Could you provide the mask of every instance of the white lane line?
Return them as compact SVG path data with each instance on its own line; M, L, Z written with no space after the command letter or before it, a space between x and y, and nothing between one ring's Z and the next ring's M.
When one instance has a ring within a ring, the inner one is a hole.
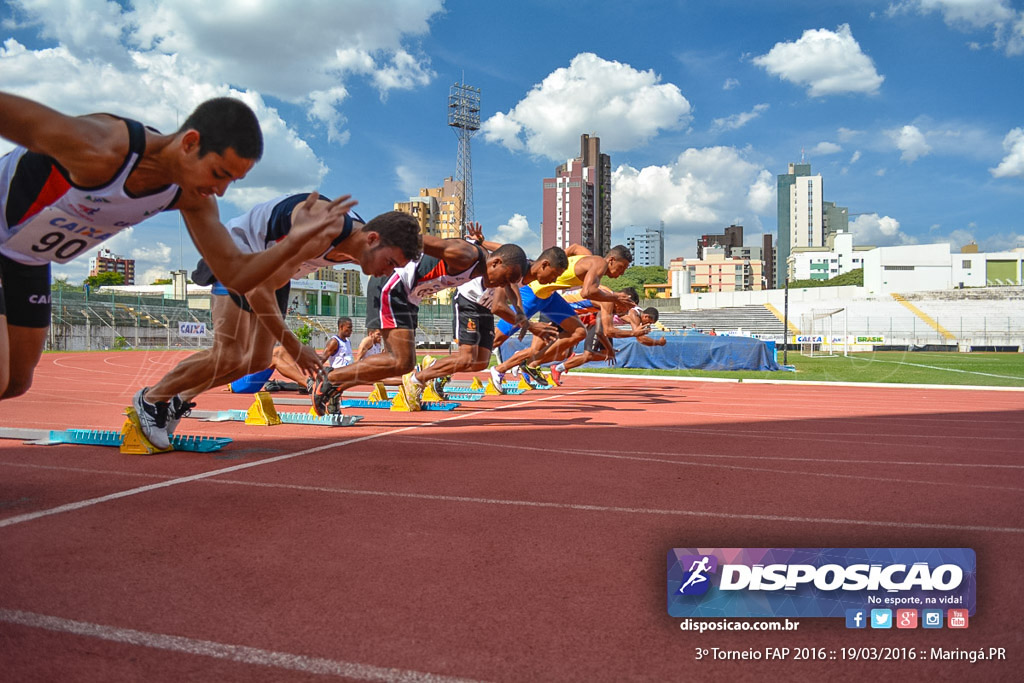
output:
M870 362L903 365L943 371L990 377L1020 380L1024 380L1024 377L989 373L972 370L966 370L946 367L926 365L917 363L910 363L902 361L892 361L876 359L863 359Z
M349 662L196 639L179 636L147 632L67 619L35 613L0 608L0 621L61 633L65 633L132 645L233 661L245 664L315 674L336 676L363 681L399 681L405 683L474 683L474 679L458 678L406 669L388 668L353 662Z
M445 422L529 404L584 392L580 391L496 406L432 421L310 448L299 451L201 473L122 491L98 497L66 504L49 509L41 510L0 520L0 528L11 526L48 516L76 510L123 498L169 487L203 480L212 477L283 461L301 456L385 437Z
M854 519L726 513L695 510L680 510L610 506L504 499L482 498L433 494L407 493L257 482L237 480L209 480L209 483L224 485L240 485L264 488L283 489L324 493L464 503L593 512L654 515L782 522L792 522L818 524L853 525L894 528L997 532L1020 534L1024 533L1024 528L908 522L903 520L887 520L879 521Z
M775 461L786 461L832 465L897 465L947 467L1014 469L1024 469L1024 465L977 463L955 463L920 461L874 460L856 460L825 458L810 458L783 456L713 454L699 453L656 453L649 450L641 451L618 451L614 453L604 453L592 450L559 449L559 453L601 457L635 456L689 457L736 460ZM418 438L414 443L420 443L427 441L457 445L493 446L493 443L434 437ZM503 444L502 449L511 449L535 451L550 455L552 449L518 444Z

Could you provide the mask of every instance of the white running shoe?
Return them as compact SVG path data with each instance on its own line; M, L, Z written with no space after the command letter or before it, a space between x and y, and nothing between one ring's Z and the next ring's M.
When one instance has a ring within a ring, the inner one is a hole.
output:
M506 393L503 383L504 379L504 373L499 372L496 366L491 366L489 370L492 385L498 393L502 394Z
M166 428L168 435L173 435L182 418L190 414L192 408L196 406L196 403L183 400L177 395L172 398L167 419Z
M137 392L133 398L133 406L137 414L145 438L155 447L160 450L164 450L170 448L170 441L167 429L167 422L170 405L168 402L149 403L144 400L144 395L148 387L144 387Z

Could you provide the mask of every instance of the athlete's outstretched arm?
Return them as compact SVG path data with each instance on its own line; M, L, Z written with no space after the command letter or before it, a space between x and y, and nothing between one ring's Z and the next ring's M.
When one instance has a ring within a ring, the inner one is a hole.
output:
M274 292L269 286L265 285L254 288L246 294L246 298L259 322L284 349L296 363L304 374L310 377L315 377L316 373L320 371L321 365L315 351L301 342L285 325L278 306Z
M467 269L477 261L478 251L476 247L462 239L443 239L428 235L423 235L423 253L445 261L454 272L458 272Z
M339 213L342 217L357 203L347 195L328 203L318 201L318 196L314 191L304 203L293 212L293 227L288 236L265 251L254 253L244 253L240 251L221 222L216 202L210 197L188 197L179 208L193 241L217 278L225 287L237 293L245 293L266 281L280 279L278 273L294 273L304 261L324 253L333 238L339 235L344 223L338 220Z
M28 149L55 158L67 172L75 183L86 186L102 184L110 180L121 166L128 151L128 132L124 123L113 117L103 115L69 116L29 99L0 91L0 136Z

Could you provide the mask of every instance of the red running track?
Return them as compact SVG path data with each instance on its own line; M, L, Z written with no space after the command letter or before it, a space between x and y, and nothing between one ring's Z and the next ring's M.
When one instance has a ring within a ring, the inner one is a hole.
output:
M184 421L180 432L236 439L222 452L129 456L104 447L36 446L0 440L0 672L10 681L128 681L477 680L506 681L849 680L902 676L910 680L1019 680L1024 594L1019 576L1024 556L1024 392L703 382L571 375L563 388L465 403L453 413L364 411L365 421L347 428ZM672 547L973 547L978 557L978 610L965 631L850 631L841 619L803 619L795 632L686 632L666 613L666 554ZM182 352L46 354L29 395L0 404L0 427L119 429L130 396L185 356ZM1009 661L794 661L696 660L697 648L762 652L769 647L1005 648ZM203 396L198 409L246 408L252 397L215 391Z

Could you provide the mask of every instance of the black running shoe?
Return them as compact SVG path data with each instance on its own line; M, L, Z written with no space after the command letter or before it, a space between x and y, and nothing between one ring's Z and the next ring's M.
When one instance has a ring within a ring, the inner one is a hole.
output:
M447 384L451 379L451 375L441 377L433 379L433 387L436 393L440 396L444 397L444 389Z
M313 408L318 416L323 416L329 412L331 400L339 391L330 383L325 374L318 376L312 388L311 393Z
M525 363L519 364L524 376L536 387L544 387L549 385L547 379L544 377L539 368L532 367Z

